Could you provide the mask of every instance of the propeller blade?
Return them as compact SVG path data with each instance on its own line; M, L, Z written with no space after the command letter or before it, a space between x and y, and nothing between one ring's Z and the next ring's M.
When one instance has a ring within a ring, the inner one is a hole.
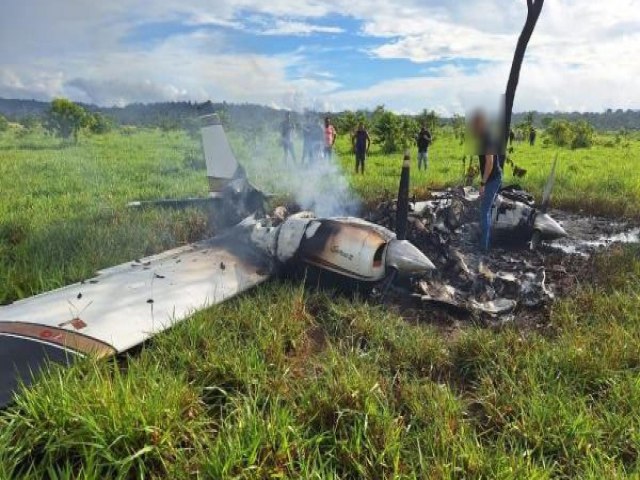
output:
M408 223L409 207L410 172L410 154L407 152L404 157L401 176L397 203L396 222L396 235L398 240L406 240Z
M556 175L556 168L558 159L558 155L556 154L552 168L552 169L544 189L541 210L542 213L546 213L549 207L552 192L555 185Z

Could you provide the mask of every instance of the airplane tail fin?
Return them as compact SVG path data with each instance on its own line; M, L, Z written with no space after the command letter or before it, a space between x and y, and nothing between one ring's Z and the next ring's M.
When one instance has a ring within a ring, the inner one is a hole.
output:
M209 181L209 186L210 196L214 198L220 197L222 191L227 184L236 177L241 170L240 166L233 153L223 128L221 120L216 114L201 116L201 128L202 144L207 170L207 174Z

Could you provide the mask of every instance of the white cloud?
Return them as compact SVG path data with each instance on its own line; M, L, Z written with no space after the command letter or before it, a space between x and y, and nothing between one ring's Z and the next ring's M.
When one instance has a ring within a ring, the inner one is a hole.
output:
M210 0L155 0L95 2L91 0L23 0L0 5L0 96L46 98L61 95L99 103L212 98L299 107L303 104L323 103L337 109L385 104L393 109L417 111L427 106L449 112L460 111L475 103L495 103L503 89L513 49L526 12L525 0L402 0L394 3L387 0ZM635 83L640 74L640 11L636 0L609 0L603 3L580 0L548 0L529 50L516 103L516 110L639 108L640 92ZM455 63L424 67L422 77L381 81L368 88L343 90L338 73L314 67L303 47L287 55L230 54L226 38L205 27L219 26L269 35L304 36L322 34L341 35L341 26L328 26L318 21L331 13L360 19L362 37L375 37L384 43L368 52L383 63L385 59L405 59L418 63L454 59ZM135 27L149 22L179 21L202 29L193 33L173 35L153 47L133 47L121 42ZM476 69L458 68L461 60L483 60ZM263 19L251 26L249 17Z
M344 33L343 29L336 27L319 25L315 25L310 23L293 21L286 21L278 20L273 27L265 29L261 33L264 35L285 35L304 36L316 33L329 34L335 34Z

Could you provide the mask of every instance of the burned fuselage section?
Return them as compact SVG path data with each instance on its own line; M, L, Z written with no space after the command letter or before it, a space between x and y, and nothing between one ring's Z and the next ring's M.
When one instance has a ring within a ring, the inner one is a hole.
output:
M302 212L288 217L284 220L268 217L245 223L249 241L283 266L294 264L313 267L361 282L374 283L382 281L393 271L406 276L423 274L435 267L428 257L409 242L397 240L396 235L386 228L357 218L316 218L312 213Z
M497 197L492 210L492 238L496 244L504 243L512 245L526 245L537 234L541 241L551 241L566 237L567 233L562 226L549 215L536 208L534 199L531 195L517 187L507 187L501 191ZM464 188L452 189L442 192L435 192L430 200L422 202L412 202L413 212L409 215L415 220L425 223L427 228L432 226L442 230L454 231L465 226L477 226L479 215L480 196L478 191L469 187Z

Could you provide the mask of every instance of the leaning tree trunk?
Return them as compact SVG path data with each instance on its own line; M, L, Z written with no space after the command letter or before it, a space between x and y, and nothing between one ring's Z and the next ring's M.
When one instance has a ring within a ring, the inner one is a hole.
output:
M543 7L544 0L527 0L527 5L528 11L526 21L518 41L515 52L505 94L504 117L504 121L501 142L501 153L505 155L511 126L512 115L514 101L520 75L521 68L528 44L532 35Z

